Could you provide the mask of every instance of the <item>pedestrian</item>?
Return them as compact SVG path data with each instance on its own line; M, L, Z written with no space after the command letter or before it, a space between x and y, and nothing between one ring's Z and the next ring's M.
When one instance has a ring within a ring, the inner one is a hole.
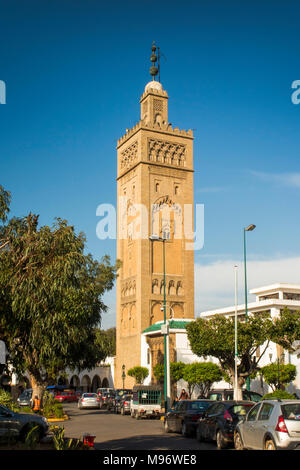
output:
M188 394L185 390L186 389L182 389L181 392L180 397L179 395L179 400L184 400L189 399L189 395Z
M40 401L37 395L35 395L34 399L32 401L32 408L34 412L34 413L38 413L40 410Z

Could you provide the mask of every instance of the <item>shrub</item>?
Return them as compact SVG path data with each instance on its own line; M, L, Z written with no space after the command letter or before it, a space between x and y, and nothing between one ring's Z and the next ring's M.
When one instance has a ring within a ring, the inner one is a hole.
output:
M270 393L266 394L262 397L262 400L273 399L295 399L295 396L291 394L284 390L277 390Z
M64 414L64 412L62 404L56 402L52 395L47 392L44 394L43 401L43 415L47 418L59 418L57 419L63 418Z
M6 391L2 389L0 389L0 404L6 407L12 411L15 412L24 412L24 409L23 409L16 404L13 400L9 392ZM28 412L32 412L30 408Z

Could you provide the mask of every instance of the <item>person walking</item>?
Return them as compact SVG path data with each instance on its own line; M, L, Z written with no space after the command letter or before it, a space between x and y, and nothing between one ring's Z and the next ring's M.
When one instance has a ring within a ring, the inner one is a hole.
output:
M40 401L37 395L36 395L33 400L32 403L32 408L34 412L34 413L38 413L40 410Z

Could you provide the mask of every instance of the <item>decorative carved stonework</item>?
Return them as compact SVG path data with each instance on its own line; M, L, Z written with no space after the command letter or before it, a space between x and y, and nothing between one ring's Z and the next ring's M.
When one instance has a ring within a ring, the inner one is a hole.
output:
M124 170L129 168L137 161L138 143L137 141L134 142L128 147L123 151L121 153L121 169Z
M148 160L155 162L164 163L170 165L178 166L183 167L186 165L186 145L182 144L176 143L155 139L148 139Z

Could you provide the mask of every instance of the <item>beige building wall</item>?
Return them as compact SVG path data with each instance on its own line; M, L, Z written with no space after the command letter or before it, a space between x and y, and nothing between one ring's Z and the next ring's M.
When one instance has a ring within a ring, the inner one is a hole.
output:
M166 293L167 317L171 314L177 318L194 318L194 250L186 250L186 241L184 231L184 205L193 203L193 134L191 130L183 131L168 124L168 95L159 83L154 81L147 85L141 99L141 120L118 141L117 148L118 168L117 172L118 218L117 256L123 262L117 280L117 345L115 371L115 387L122 387L122 366L125 365L125 371L141 363L141 334L144 329L163 318L161 307L163 303L163 242L150 242L149 237L155 229L160 237L166 229L170 234L170 239L165 244ZM125 378L125 387L132 387L135 381L129 377Z

